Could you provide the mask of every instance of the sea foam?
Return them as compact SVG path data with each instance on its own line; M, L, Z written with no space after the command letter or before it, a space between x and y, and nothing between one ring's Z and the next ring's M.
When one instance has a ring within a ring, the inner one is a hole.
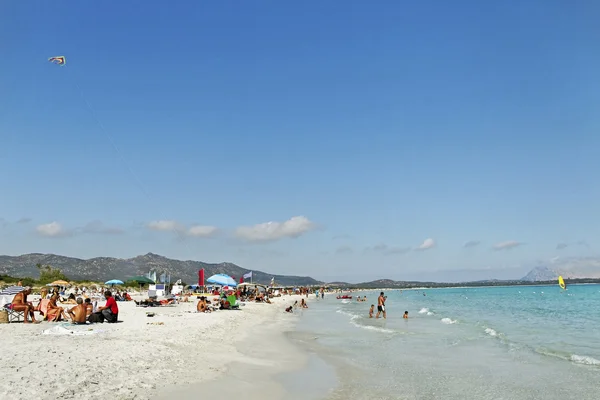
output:
M442 318L441 321L444 324L455 324L458 322L455 320L453 320L449 318Z

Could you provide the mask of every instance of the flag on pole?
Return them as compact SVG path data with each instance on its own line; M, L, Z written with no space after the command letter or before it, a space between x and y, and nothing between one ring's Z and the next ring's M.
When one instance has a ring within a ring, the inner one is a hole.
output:
M205 276L205 271L204 269L200 269L198 273L199 278L198 281L198 286L202 287L204 286Z
M243 275L243 279L251 279L252 277L252 271L249 272Z

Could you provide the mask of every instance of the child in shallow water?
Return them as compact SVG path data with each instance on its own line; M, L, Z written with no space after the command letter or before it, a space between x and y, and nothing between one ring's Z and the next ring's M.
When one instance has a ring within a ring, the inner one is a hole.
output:
M374 304L372 304L369 311L369 318L373 318L374 308Z
M404 315L403 316L404 319L408 319L408 311L405 311Z

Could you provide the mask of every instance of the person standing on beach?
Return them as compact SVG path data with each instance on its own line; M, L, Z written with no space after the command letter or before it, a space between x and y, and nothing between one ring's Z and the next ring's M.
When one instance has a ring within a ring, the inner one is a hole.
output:
M384 292L381 292L379 297L378 298L378 306L377 308L378 310L375 318L379 318L380 314L383 313L383 318L386 319L385 301Z

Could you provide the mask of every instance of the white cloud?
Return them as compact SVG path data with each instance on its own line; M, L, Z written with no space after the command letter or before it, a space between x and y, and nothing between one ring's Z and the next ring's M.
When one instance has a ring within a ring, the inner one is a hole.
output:
M189 228L187 232L188 236L201 237L208 237L212 236L217 233L218 229L214 226L210 226L194 225Z
M105 226L101 221L92 221L85 225L81 230L84 233L97 234L116 235L124 233L123 229L117 227L113 227Z
M465 242L463 246L465 248L475 247L479 245L482 242L475 240L472 240Z
M45 224L38 225L36 228L37 233L42 236L49 237L60 237L69 235L69 232L63 228L61 224L55 221Z
M315 224L307 218L303 216L295 216L284 222L268 222L250 226L244 226L238 227L235 231L235 236L248 241L261 242L278 240L284 238L296 238L316 228Z
M183 226L177 222L172 220L159 220L155 221L152 221L147 224L148 229L159 231L178 231L183 230Z
M430 238L426 238L421 245L420 244L416 250L428 250L434 248L436 244L434 239Z
M511 241L507 241L496 243L493 247L494 250L506 250L514 248L522 245L523 243L513 240L509 240Z

